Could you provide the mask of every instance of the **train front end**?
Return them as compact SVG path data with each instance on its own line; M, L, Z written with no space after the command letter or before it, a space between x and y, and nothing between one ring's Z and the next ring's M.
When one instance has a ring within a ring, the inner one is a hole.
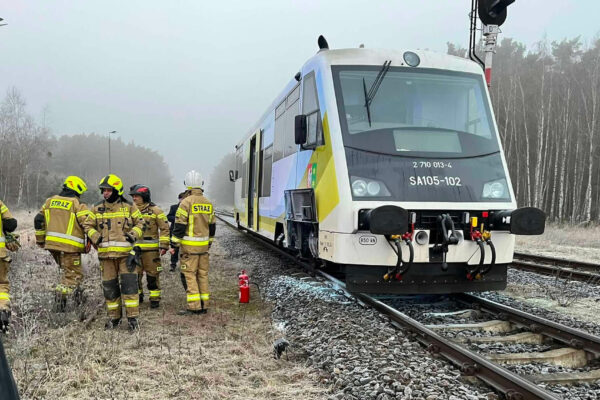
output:
M444 293L503 289L506 285L507 267L513 257L515 234L542 234L544 227L545 213L533 208L517 208L516 202L483 74L475 64L448 56L429 56L410 51L402 53L402 61L393 63L384 59L370 65L332 65L331 69L347 176L337 176L340 181L346 180L348 197L344 203L353 224L349 234L321 231L319 236L320 256L345 266L347 288L354 291L396 293Z

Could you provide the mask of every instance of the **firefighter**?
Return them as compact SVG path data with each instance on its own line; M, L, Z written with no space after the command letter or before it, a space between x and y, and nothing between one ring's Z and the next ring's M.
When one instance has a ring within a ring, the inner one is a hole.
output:
M80 286L83 276L81 261L81 253L85 252L85 233L82 226L90 212L85 204L80 202L80 196L87 191L86 183L80 178L76 176L70 176L65 179L60 193L47 199L34 219L36 242L39 246L49 251L61 270L61 277L60 282L55 288L55 299L57 311L64 312L66 307L67 299L72 295L76 305L81 305L83 291Z
M132 197L134 203L138 208L145 222L145 226L142 239L138 240L136 244L141 250L141 264L138 268L139 301L142 303L144 298L142 280L144 271L146 272L146 280L149 293L150 303L150 308L158 308L161 297L160 280L160 274L162 270L161 260L160 256L164 255L169 247L169 227L166 216L162 210L155 204L151 200L151 195L150 190L147 186L138 184L131 187L129 193Z
M7 234L14 232L17 227L17 220L13 218L7 206L0 200L0 331L7 333L9 325L11 313L10 306L10 299L8 275L10 264L12 260L8 254L7 250L16 251L18 247L12 247L10 243L7 243L6 233Z
M94 205L84 224L85 232L97 249L102 273L103 289L109 319L104 327L108 329L116 328L120 323L122 312L121 298L122 298L128 320L128 327L131 332L139 328L137 318L139 314L138 281L136 270L137 253L133 246L134 242L143 236L144 221L139 210L123 197L123 183L117 175L109 174L101 180L99 187L104 199Z
M171 236L174 226L175 220L175 216L176 212L179 207L179 205L184 197L185 193L183 192L178 194L178 203L170 206L169 214L168 212L167 217L170 224L170 234ZM170 272L175 271L179 257L179 248L175 248L174 252L170 257Z
M209 259L209 249L212 243L216 228L212 203L203 194L203 181L199 172L192 170L186 174L184 183L187 188L186 197L182 200L176 213L175 225L171 239L172 254L176 248L180 247L181 262L180 266L182 282L187 294L187 309L179 311L179 315L190 314L202 314L207 312L209 303L209 288L208 281Z

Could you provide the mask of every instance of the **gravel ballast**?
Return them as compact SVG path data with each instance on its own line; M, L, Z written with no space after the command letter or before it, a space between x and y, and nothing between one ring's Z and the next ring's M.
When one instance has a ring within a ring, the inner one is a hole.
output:
M291 343L289 353L310 365L323 384L330 384L330 399L488 399L501 398L484 385L462 378L459 370L444 360L434 358L405 332L394 327L374 310L365 308L331 288L327 283L318 281L296 268L291 261L268 250L245 234L232 231L222 239L224 248L231 252L231 257L240 258L246 263L253 279L259 282L263 297L273 304L273 318L282 335ZM541 308L528 306L503 294L488 292L479 295L594 334L600 334L600 326ZM566 399L600 399L600 385L596 384L572 386L550 386L546 388ZM476 349L483 354L549 350L550 346L486 344ZM564 372L571 371L547 365L533 365L510 367L515 371L525 374ZM509 283L515 281L522 285L536 281L539 275L519 271L509 270ZM426 323L459 323L490 319L485 317L441 319L431 315ZM435 312L452 311L453 307L442 297L438 304L426 311ZM425 310L407 306L405 311L415 317ZM450 334L458 337L470 334L483 337L487 334L471 332ZM587 296L597 296L597 287L587 291ZM538 284L546 285L554 278L540 277L547 280Z

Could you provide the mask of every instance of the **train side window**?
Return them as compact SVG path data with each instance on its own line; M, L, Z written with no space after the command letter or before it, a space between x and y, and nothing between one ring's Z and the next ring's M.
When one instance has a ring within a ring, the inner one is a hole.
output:
M303 78L303 101L302 103L303 109L302 113L307 116L307 140L303 148L314 148L324 144L322 124L320 113L314 72L311 72Z
M299 101L300 93L300 85L298 84L290 93L287 97L287 102L286 100L287 107L285 108L290 108L298 99Z
M247 169L247 164L248 164L246 160L242 163L242 169L241 173L242 179L242 192L241 197L243 198L247 198L248 188L248 178L246 173Z
M276 119L283 115L286 109L286 104L285 100L276 108L275 113L275 117Z
M241 173L242 173L243 154L242 150L243 146L239 146L236 152L236 168L234 178L236 180L242 177Z
M296 152L298 147L295 142L294 126L294 122L295 116L299 114L299 90L297 86L291 93L288 97L288 104L286 112L284 117L285 119L285 129L283 133L284 137L284 158Z
M285 98L282 103L276 108L275 113L275 130L274 135L273 158L273 162L280 160L283 156L284 141L285 123L285 117L286 103Z
M261 197L270 197L271 193L271 179L272 173L273 151L273 145L270 145L262 151L263 155L262 185L261 192Z

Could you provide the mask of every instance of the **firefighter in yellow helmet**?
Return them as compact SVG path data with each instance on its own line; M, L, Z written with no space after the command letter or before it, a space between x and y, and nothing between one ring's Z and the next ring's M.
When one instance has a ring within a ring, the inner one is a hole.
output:
M131 331L138 329L139 304L138 295L138 280L136 270L134 242L143 236L144 221L139 210L123 197L123 183L117 175L109 174L101 180L99 187L104 199L94 205L84 224L85 232L97 248L102 274L103 288L109 319L105 326L109 330L119 325L122 314L121 298L125 307L128 322L128 326Z
M203 182L201 174L193 170L186 174L184 182L187 188L186 196L181 202L177 211L170 244L174 248L180 247L181 261L180 265L182 280L187 296L187 308L178 314L201 314L207 312L209 303L209 287L208 282L209 260L209 249L214 237L216 228L213 205L203 194Z
M34 219L36 242L39 246L48 250L61 269L62 275L60 282L55 289L56 294L55 298L57 311L65 312L67 298L73 295L74 300L77 305L81 304L83 291L80 286L83 278L81 259L81 253L85 252L85 233L82 226L90 212L85 204L80 201L80 196L88 190L85 182L77 176L70 176L65 179L60 193L47 199Z
M136 184L130 188L129 196L131 195L134 203L140 211L145 222L145 227L142 239L137 240L136 244L141 250L141 265L138 270L139 301L142 303L144 298L142 280L144 271L146 272L146 279L151 308L158 308L161 297L160 278L160 272L163 270L160 256L165 254L169 247L169 227L166 216L162 210L155 204L151 200L150 188L144 185Z
M7 333L9 327L11 311L10 308L10 299L8 275L11 259L6 249L13 251L17 249L7 245L7 241L6 234L14 232L17 226L17 220L13 218L7 206L0 200L0 331Z

